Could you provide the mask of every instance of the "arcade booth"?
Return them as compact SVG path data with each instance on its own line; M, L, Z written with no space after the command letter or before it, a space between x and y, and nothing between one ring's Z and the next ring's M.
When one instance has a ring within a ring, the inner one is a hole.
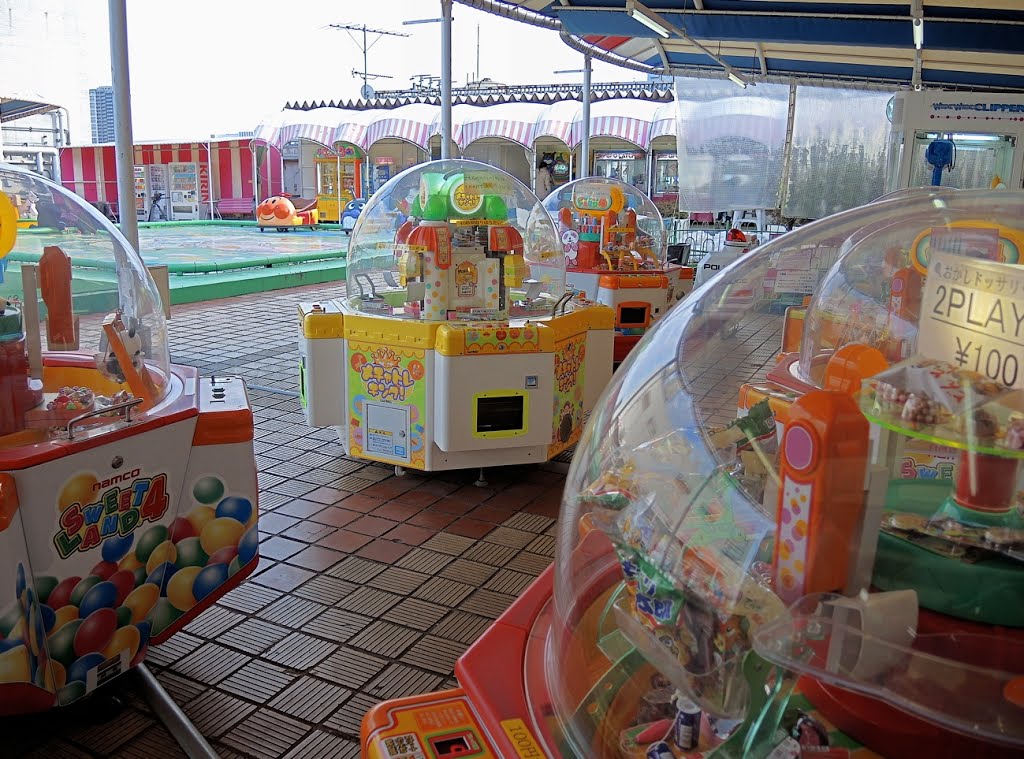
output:
M316 153L315 162L318 206L320 221L338 223L348 203L361 196L362 178L362 165L365 154L358 147L338 143L336 151L325 148L319 148Z
M418 165L394 177L369 200L350 238L347 297L300 304L300 396L309 425L336 427L349 456L396 465L396 469L440 470L544 462L577 442L584 421L612 374L612 310L566 290L564 261L551 220L536 197L514 177L487 165L459 159Z
M297 229L318 229L319 223L318 199L308 200L296 198L286 194L273 196L262 201L256 209L257 225L261 233L268 229L274 229L279 232L285 232Z
M365 715L362 734L367 757L596 757L634 758L1011 757L1024 751L1024 524L1019 476L1024 450L1024 375L1017 366L1024 340L1024 270L1020 266L1024 194L1004 190L922 194L881 201L816 222L761 246L670 311L614 379L583 433L567 480L554 563L477 641L455 665L460 689L384 702ZM810 301L791 374L802 383L786 409L766 398L735 414L736 395L770 326L780 332L785 319L760 296L743 315L721 313L732 292L763 292L781 255L835 244L841 252ZM903 450L923 442L943 448L954 462L952 479L910 477L903 466Z
M170 363L167 328L158 290L141 259L113 225L77 196L35 175L0 164L0 715L34 712L71 703L144 661L149 644L166 641L253 571L258 561L257 491L252 412L243 381L231 377L201 378L196 369ZM29 193L61 203L67 225L61 236L91 236L89 267L77 266L58 243L40 252L21 238L10 197Z
M939 185L962 189L993 189L1001 186L1020 188L1024 179L1024 119L1024 94L923 91L897 92L892 101L887 176L887 191L931 185Z
M620 363L641 337L666 311L693 288L695 270L666 261L666 234L661 214L651 200L640 190L615 179L593 177L573 181L556 189L544 201L545 208L555 221L566 262L566 283L587 297L610 307L615 315L615 364Z

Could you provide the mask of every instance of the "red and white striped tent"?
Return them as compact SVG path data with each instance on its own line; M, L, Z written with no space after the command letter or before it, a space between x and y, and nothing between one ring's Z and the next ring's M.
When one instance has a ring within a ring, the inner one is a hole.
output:
M134 146L134 162L137 166L178 162L193 162L199 164L200 173L209 179L201 185L205 191L201 201L206 203L228 198L251 198L255 196L253 151L256 151L261 188L268 188L272 195L282 190L282 168L280 151L277 147L246 139L225 139L206 142L139 144ZM64 186L90 202L104 201L116 204L118 200L115 145L110 144L62 148L60 151L61 181Z
M610 137L628 142L646 151L650 146L652 119L662 104L656 102L631 99L597 101L591 105L591 137ZM573 122L572 134L573 146L579 145L582 140L582 118Z
M551 137L559 140L568 146L572 139L573 124L582 121L582 106L580 102L573 100L554 102L545 108L537 117L534 135L535 139L543 137Z
M396 108L360 111L326 107L303 111L286 110L265 120L257 128L256 137L278 147L296 139L310 140L329 147L339 142L347 142L368 151L378 140L401 139L427 151L431 138L440 134L440 106L424 103L415 103ZM460 150L481 138L502 138L531 149L538 138L549 137L557 139L574 148L582 142L582 107L580 101L560 101L548 105L533 103L508 103L486 106L460 104L453 107L452 139ZM611 99L593 103L591 109L591 136L621 139L647 151L654 137L676 134L675 104L635 99Z
M416 103L399 107L392 110L363 112L373 114L368 123L363 142L360 147L367 149L379 140L391 138L404 140L424 150L428 150L430 138L440 132L439 124L435 124L439 119L439 108L428 104Z
M325 107L304 112L296 111L283 111L278 119L267 120L260 124L256 132L256 138L264 140L273 145L280 147L292 140L301 139L312 141L330 148L339 141L363 147L368 124L374 114L368 111L354 111Z
M678 110L675 102L663 103L657 110L652 118L651 123L650 141L653 143L654 139L667 136L672 137L677 136L678 116Z
M478 140L488 138L500 138L517 143L528 149L532 148L538 116L548 107L542 104L520 103L508 103L490 106L458 105L453 107L453 132L456 124L459 128L458 134L452 136L461 150Z

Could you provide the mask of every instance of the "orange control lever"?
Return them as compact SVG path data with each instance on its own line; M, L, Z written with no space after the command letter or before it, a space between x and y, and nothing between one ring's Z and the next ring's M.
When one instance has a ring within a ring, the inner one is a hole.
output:
M842 591L847 581L850 548L855 542L864 509L864 487L869 449L869 426L852 396L842 392L815 390L798 399L792 406L780 449L780 484L776 520L776 537L773 560L777 594L788 604L810 593Z

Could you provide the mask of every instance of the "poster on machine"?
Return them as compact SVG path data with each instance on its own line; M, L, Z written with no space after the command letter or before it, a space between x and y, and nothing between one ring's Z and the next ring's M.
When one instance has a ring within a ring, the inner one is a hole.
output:
M257 496L250 442L193 447L194 418L146 430L141 437L122 438L6 474L14 480L20 506L13 521L0 530L0 668L0 714L20 713L72 702L144 660L150 642L161 643L243 578L258 559Z
M1020 266L983 260L932 250L928 275L925 281L917 347L918 353L929 358L951 362L957 367L981 374L989 379L1015 389L1024 389L1024 374L1021 370L1021 356L1024 351L1024 308L1020 305L1024 290L1024 278Z
M425 468L424 431L426 405L425 350L349 341L348 384L350 396L349 444L352 455L419 469Z
M579 439L583 425L583 402L586 332L555 343L555 371L554 422L552 438L549 448L549 458L574 445Z

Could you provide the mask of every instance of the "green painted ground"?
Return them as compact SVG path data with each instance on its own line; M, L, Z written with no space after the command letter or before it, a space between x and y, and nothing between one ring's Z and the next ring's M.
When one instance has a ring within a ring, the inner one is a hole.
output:
M168 267L172 304L190 303L312 284L343 281L346 273L345 260L349 237L335 228L321 231L303 230L284 233L273 231L261 232L252 222L168 222L140 224L140 247L146 265L164 265ZM116 284L111 238L106 235L63 234L49 231L20 230L14 251L8 256L8 267L0 295L21 297L20 263L37 261L45 246L58 245L71 256L73 265L73 294L76 313L91 313L109 310L116 304Z

